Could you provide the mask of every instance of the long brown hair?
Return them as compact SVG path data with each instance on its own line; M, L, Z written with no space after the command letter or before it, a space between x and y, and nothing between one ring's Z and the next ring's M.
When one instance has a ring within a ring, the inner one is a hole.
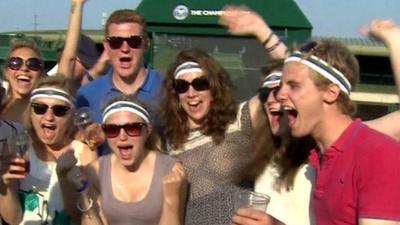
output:
M186 113L180 105L178 95L173 88L174 78L174 72L177 67L183 63L189 61L193 61L198 63L202 69L204 74L209 81L211 94L213 98L210 109L200 129L206 136L211 136L213 141L218 144L224 139L226 130L229 124L235 121L238 108L233 95L233 86L226 70L213 58L203 51L198 49L188 49L180 52L175 61L170 66L166 75L165 84L165 95L162 105L163 112L162 115L164 120L165 134L168 141L175 149L181 147L189 135L188 118Z

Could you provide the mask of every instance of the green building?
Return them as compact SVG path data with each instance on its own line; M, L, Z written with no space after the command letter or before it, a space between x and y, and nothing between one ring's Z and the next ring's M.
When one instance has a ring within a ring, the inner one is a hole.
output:
M152 39L152 48L149 56L151 64L163 73L180 50L190 48L200 48L206 51L220 62L229 73L237 89L236 94L239 100L247 99L254 94L260 83L260 69L266 62L266 53L260 43L253 37L241 37L229 35L225 27L218 25L218 20L223 8L228 2L223 0L207 1L193 0L189 1L167 0L162 1L162 7L158 0L144 0L136 9L146 17L148 24L148 31ZM268 22L275 32L284 39L286 43L303 42L311 37L312 26L294 1L290 0L250 0L248 1L229 1L229 4L239 5L244 4L258 12Z

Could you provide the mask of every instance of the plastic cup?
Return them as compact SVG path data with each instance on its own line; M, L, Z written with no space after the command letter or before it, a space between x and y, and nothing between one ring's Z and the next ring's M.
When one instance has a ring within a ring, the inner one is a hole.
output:
M235 211L242 208L251 208L263 211L266 211L270 198L269 196L261 193L251 191L243 190L236 193L235 192L234 199L234 205Z
M23 171L13 171L12 173L16 174L25 175L29 174L30 170L29 151L29 146L31 142L30 136L26 130L22 130L11 136L8 140L7 146L8 154L9 154L14 157L18 157L23 159L26 161L23 163L18 163L14 162L10 164L14 165L21 166L25 168L25 170Z

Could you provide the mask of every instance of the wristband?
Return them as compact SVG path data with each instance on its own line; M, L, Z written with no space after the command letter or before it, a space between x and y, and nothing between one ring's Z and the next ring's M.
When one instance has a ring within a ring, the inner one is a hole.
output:
M265 49L266 52L269 53L273 51L282 43L282 39L280 37L279 39L275 44L270 47Z
M265 47L269 42L272 38L272 37L274 34L272 31L271 32L267 38L262 42L262 45Z

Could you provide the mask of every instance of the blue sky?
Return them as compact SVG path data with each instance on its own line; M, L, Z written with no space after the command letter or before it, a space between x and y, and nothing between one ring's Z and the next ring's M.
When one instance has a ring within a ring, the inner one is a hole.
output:
M400 24L400 0L378 0L374 1L362 0L295 0L314 26L313 35L325 36L358 37L357 29L361 25L376 17L386 18L390 18ZM34 18L36 14L37 29L64 29L67 25L70 2L69 0L0 0L0 32L20 30L34 30ZM102 17L103 12L109 15L114 9L121 8L134 8L139 4L140 0L88 0L84 9L84 20L83 25L84 29L101 29Z

